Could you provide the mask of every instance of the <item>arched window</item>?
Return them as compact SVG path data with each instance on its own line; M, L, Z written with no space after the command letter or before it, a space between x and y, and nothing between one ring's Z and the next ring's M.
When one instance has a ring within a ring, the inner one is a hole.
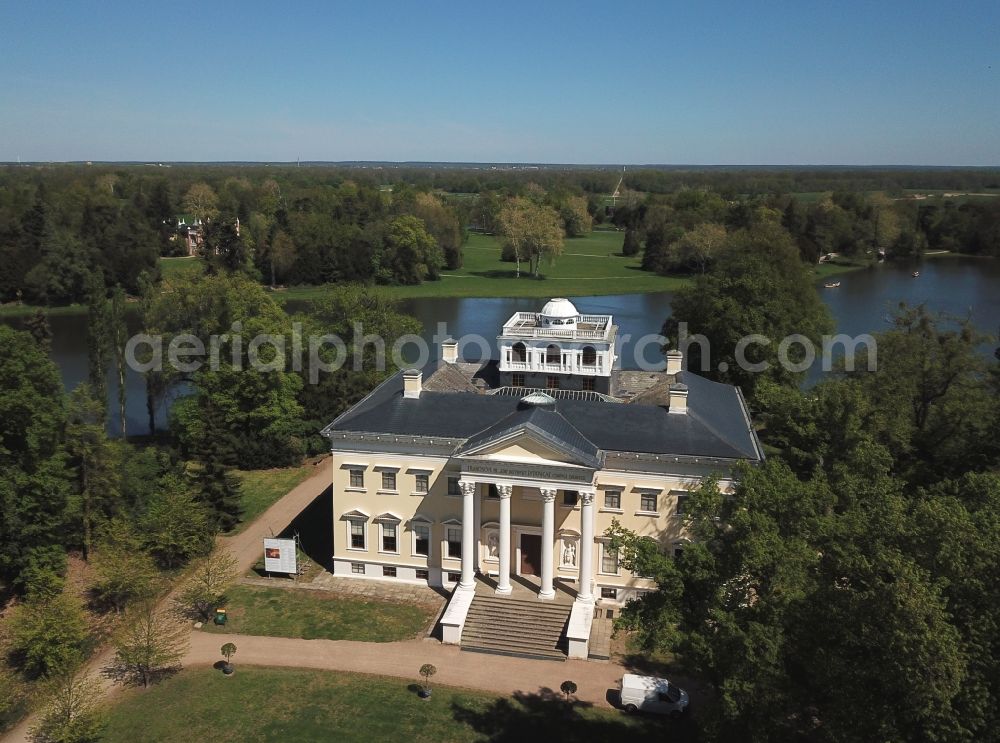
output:
M585 346L582 350L581 359L583 366L595 366L597 359L597 353L595 348L591 346Z
M561 349L556 344L551 344L546 347L545 362L548 364L561 364Z
M512 354L512 362L526 362L526 348L524 343L518 342L513 345L511 350Z

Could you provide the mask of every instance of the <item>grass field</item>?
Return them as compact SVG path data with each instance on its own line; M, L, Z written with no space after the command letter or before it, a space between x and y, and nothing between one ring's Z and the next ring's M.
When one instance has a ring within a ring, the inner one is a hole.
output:
M336 593L308 589L270 588L253 585L237 585L227 592L227 624L222 628L209 623L204 626L204 631L310 639L350 640L370 642L390 642L417 637L432 621L437 609L430 605L363 600Z
M172 280L179 279L189 276L198 274L203 271L203 265L199 258L195 256L185 256L183 257L174 257L160 258L159 263L160 268L164 281L168 282Z
M214 743L254 741L408 741L429 743L491 740L504 741L654 741L669 740L683 743L694 739L690 721L675 722L652 717L624 715L617 711L576 706L572 712L551 694L525 695L512 699L451 687L435 686L429 702L416 697L417 669L413 669L415 682L371 676L323 671L239 666L238 653L234 658L236 673L227 678L214 669L188 669L146 691L129 690L111 710L104 740L110 743L169 741L210 741Z
M280 498L316 471L315 466L306 464L298 467L248 471L239 471L235 473L242 485L242 496L243 513L242 520L233 533L238 533Z
M565 240L564 254L552 264L543 261L539 279L530 277L528 263L522 263L522 277L515 279L515 264L500 261L500 245L496 236L471 233L464 249L464 264L461 269L443 272L442 280L412 286L388 286L379 288L389 297L399 299L426 297L535 297L600 295L668 291L680 288L686 279L660 276L640 270L640 257L627 258L620 255L625 233L614 231L595 231L585 237ZM322 298L328 290L325 286L290 287L274 294L278 301L308 301Z

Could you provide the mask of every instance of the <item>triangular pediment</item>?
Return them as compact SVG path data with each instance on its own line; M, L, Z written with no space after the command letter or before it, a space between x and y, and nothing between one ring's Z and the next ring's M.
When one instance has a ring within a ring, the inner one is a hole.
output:
M461 456L469 458L515 462L543 465L569 465L593 467L594 461L569 447L561 446L560 442L544 438L531 430L522 429L498 440L489 442L462 452Z

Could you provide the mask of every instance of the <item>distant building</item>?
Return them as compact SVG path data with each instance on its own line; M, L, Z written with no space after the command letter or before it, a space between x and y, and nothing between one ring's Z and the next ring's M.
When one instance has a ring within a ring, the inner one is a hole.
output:
M553 299L539 313L517 312L503 325L499 338L500 359L471 364L459 359L456 341L444 342L440 361L396 374L322 430L332 449L333 564L336 575L428 584L454 590L441 621L443 640L472 648L533 655L587 657L595 603L614 608L656 586L651 580L625 571L604 535L615 519L674 555L689 540L682 517L687 494L708 475L720 475L722 488L732 487L734 467L740 461L758 462L764 458L740 390L682 371L681 353L669 352L667 370L658 373L615 370L615 326L611 315L582 315L567 299Z

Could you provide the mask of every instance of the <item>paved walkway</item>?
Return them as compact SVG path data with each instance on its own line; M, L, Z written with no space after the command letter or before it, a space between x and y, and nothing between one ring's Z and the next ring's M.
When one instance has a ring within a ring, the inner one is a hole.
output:
M418 669L425 663L432 663L438 668L433 682L443 685L463 687L510 695L517 691L536 692L544 686L557 692L562 681L573 680L578 686L576 698L608 709L609 690L613 700L624 669L616 664L587 662L583 660L551 661L534 660L461 651L457 646L443 645L435 640L413 640L389 643L369 643L348 641L310 640L194 632L191 647L184 661L184 666L206 666L221 661L220 648L226 642L234 642L238 649L233 661L238 664L306 668L369 673L419 681Z

